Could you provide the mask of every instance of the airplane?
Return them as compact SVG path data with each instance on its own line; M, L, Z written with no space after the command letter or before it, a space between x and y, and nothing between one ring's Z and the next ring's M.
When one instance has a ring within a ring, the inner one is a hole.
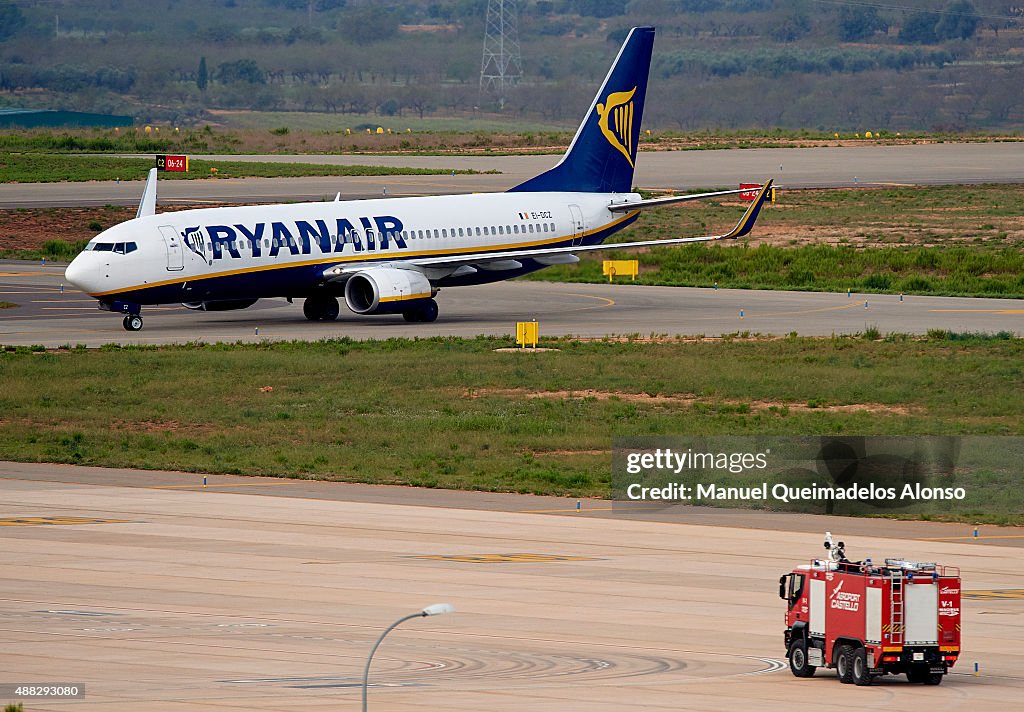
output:
M438 316L437 293L444 288L501 281L558 264L575 264L582 253L732 239L749 234L772 186L767 180L734 228L725 234L605 244L605 239L633 223L643 209L740 193L732 190L645 199L631 189L655 32L653 26L632 28L565 154L553 168L501 193L392 198L321 202L191 209L162 215L156 212L157 169L150 170L136 217L103 231L66 267L66 281L98 300L99 309L123 314L123 327L129 331L141 330L143 305L178 303L195 310L220 311L249 308L261 298L303 299L303 313L308 320L331 321L339 316L341 298L358 315L400 314L409 322L434 322Z

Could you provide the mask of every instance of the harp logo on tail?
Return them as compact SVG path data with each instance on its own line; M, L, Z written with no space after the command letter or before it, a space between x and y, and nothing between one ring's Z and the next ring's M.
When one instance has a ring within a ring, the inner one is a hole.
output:
M632 100L637 87L627 92L617 92L609 94L604 104L598 103L596 108L599 118L599 128L610 144L625 156L631 167L634 167L632 155L633 115L634 104Z

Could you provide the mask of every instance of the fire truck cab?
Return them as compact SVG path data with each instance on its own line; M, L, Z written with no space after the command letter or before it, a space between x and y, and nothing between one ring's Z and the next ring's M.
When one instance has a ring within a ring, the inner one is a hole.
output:
M779 597L787 602L784 640L791 671L797 677L812 677L818 667L835 668L841 682L868 686L875 676L905 673L909 681L937 686L960 654L961 616L960 571L956 568L889 557L880 565L870 560L848 561L842 541L834 545L831 533L826 533L825 546L830 556L801 565L779 579Z

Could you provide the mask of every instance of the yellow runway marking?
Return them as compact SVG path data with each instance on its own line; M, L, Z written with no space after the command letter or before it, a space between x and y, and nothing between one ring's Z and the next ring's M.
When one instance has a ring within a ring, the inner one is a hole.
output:
M604 301L606 303L594 306L584 307L566 310L568 312L579 311L610 307L615 305L615 301L609 298L592 295L573 293L566 293L570 296L575 296Z
M929 312L938 313L980 313L1002 315L1009 315L1024 314L1024 309L933 309Z
M213 488L218 487L222 488L231 487L259 487L278 486L298 484L298 482L263 482L259 483L228 483L208 484L204 488ZM199 488L203 490L204 486L201 482L196 484L157 486L149 487L149 489L190 489Z
M1024 535L991 535L987 536L983 535L978 537L968 536L940 537L930 538L918 538L917 541L947 541L993 539L1024 539Z
M102 524L103 523L124 523L130 520L112 519L86 518L62 516L60 517L36 517L6 518L0 519L0 526L38 526L61 525Z
M78 303L91 303L95 304L95 300L89 299L58 299L54 300L31 300L31 303L38 304L61 303L69 303L73 302Z
M1017 599L1024 599L1024 589L1006 589L1002 590L975 590L971 591L965 590L962 594L964 598L980 600Z
M754 312L745 314L746 317L759 316L782 316L799 315L832 311L839 311L854 308L862 307L862 304L855 302L853 303L840 305L836 306L784 312L776 312L760 313Z
M859 308L863 308L863 302L853 302L853 303L834 306L792 311L772 312L759 313L746 311L745 316L746 319L757 317L763 318L767 317L790 316L837 311ZM717 321L721 319L721 316L708 316L706 317L691 317L698 320L712 320Z

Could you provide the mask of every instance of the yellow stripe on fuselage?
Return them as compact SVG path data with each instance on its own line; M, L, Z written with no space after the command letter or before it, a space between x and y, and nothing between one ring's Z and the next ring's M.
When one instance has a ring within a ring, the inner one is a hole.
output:
M135 291L174 284L186 281L191 282L250 273L323 264L335 265L340 263L366 261L376 259L400 258L404 260L417 257L470 255L478 252L482 254L497 252L526 247L536 247L560 242L570 239L581 239L613 227L637 215L640 211L632 211L623 217L594 229L587 231L577 237L563 236L528 242L447 250L443 249L395 253L358 253L347 256L324 257L317 259L255 266L202 275L183 275L178 278L102 292L88 293L93 297L121 295Z

